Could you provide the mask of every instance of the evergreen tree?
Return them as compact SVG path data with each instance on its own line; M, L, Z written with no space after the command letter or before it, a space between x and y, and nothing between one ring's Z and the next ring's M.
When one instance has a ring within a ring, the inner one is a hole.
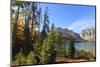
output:
M17 8L17 11L15 11L15 17L13 23L14 21L13 25L12 38L13 42L12 43L13 47L12 45L12 55L13 59L14 57L20 50L20 46L17 44L20 44L23 42L19 40L21 39L18 38L19 35L17 35L18 33L18 21L20 8L24 8L24 6L21 2L17 1L12 1L12 6ZM21 43L20 43L20 42L21 42Z
M35 39L36 33L35 35L36 31L35 28L38 22L37 21L37 4L33 2L31 8L32 6L31 10L32 8L32 16L31 29L31 41L33 44L34 41L34 37Z
M55 40L56 46L57 56L62 56L63 55L63 51L61 51L65 49L62 48L62 37L60 32L56 32L55 35Z
M42 23L42 8L40 6L37 14L38 16L38 26L39 24L38 29L38 36L40 36L40 27Z
M16 65L25 65L26 63L26 58L23 53L22 50L22 48L19 53L16 55L14 63Z
M70 40L69 42L68 40L68 57L70 58L74 58L75 51L74 42Z
M54 23L52 23L51 30L52 31L53 31L55 27Z
M43 29L41 33L41 41L43 44L43 40L46 38L49 31L49 18L48 13L48 9L47 7L44 14L44 18Z
M41 54L42 50L42 45L40 41L41 40L37 40L33 48L34 50L34 52L36 56L35 57L37 61L36 64L40 64L41 62L40 63L42 56Z
M35 57L35 53L32 51L31 50L27 57L26 62L26 64L36 64L37 61Z
M29 15L25 17L25 28L24 37L25 35L24 47L23 49L26 54L26 56L29 52L32 46L30 42L30 31L29 24L30 16Z
M48 36L44 41L42 47L42 55L41 62L42 64L49 63L54 63L55 61L56 55L55 46L54 37L55 37L53 33L54 32L50 32L49 31Z

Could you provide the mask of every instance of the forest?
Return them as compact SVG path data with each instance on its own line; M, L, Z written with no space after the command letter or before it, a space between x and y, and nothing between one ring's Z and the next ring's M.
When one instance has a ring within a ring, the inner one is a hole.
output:
M93 59L95 58L92 54L91 52L87 52L83 50L79 50L81 51L75 49L75 39L72 37L71 36L68 38L62 36L61 32L59 32L55 30L56 26L54 23L49 20L50 18L48 11L49 13L49 7L46 7L44 13L42 10L40 3L35 2L21 1L11 1L11 17L12 23L11 21L12 33L12 60L11 65L30 65L47 64L60 63L67 62L71 62L66 60L76 59L74 60L81 58L81 59L85 59L85 61L91 61L91 57ZM77 55L75 54L76 52L77 54ZM51 23L51 27L50 25ZM64 59L61 59L62 58Z

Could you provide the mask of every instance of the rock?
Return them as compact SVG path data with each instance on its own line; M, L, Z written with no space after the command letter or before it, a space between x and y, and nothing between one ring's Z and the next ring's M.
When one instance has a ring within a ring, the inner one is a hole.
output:
M80 34L80 35L84 40L91 41L95 41L95 28L87 28L89 29L84 29Z
M74 32L73 31L66 28L62 29L64 28L57 27L59 28L55 28L56 33L57 32L61 32L62 36L62 37L67 39L68 38L74 38L76 43L77 42L83 41L85 40L81 38L80 35Z

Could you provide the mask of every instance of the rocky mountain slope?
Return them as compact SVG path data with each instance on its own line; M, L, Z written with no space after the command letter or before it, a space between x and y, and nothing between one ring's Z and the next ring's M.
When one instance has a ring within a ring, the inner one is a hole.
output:
M80 34L81 37L85 40L91 41L95 41L95 28L91 28L87 29L84 29Z
M62 36L62 37L69 38L74 38L76 42L84 41L85 40L81 38L80 35L74 32L73 31L66 28L62 29L64 28L57 27L59 28L55 28L56 33L57 32L61 32Z
M57 32L61 32L62 36L63 37L67 38L71 38L71 37L75 39L76 42L87 41L95 41L95 28L86 29L82 30L83 31L79 34L76 33L71 30L70 30L66 28L62 29L64 28L57 27L59 28L55 28L56 33Z

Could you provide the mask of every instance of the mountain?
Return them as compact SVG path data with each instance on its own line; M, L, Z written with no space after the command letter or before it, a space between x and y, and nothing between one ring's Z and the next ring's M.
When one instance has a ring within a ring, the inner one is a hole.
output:
M95 28L90 28L82 30L82 32L80 34L81 38L85 39L83 40L91 41L95 41L95 31L96 33Z
M90 28L82 30L83 31L79 34L73 31L66 28L62 28L59 27L55 28L55 30L56 32L60 32L63 38L74 38L75 40L75 42L88 41L95 41L95 28Z
M59 28L55 28L55 29L56 32L60 32L63 38L74 38L76 42L84 41L84 39L80 37L80 35L74 32L73 31L66 28L62 29L64 28L57 27Z

